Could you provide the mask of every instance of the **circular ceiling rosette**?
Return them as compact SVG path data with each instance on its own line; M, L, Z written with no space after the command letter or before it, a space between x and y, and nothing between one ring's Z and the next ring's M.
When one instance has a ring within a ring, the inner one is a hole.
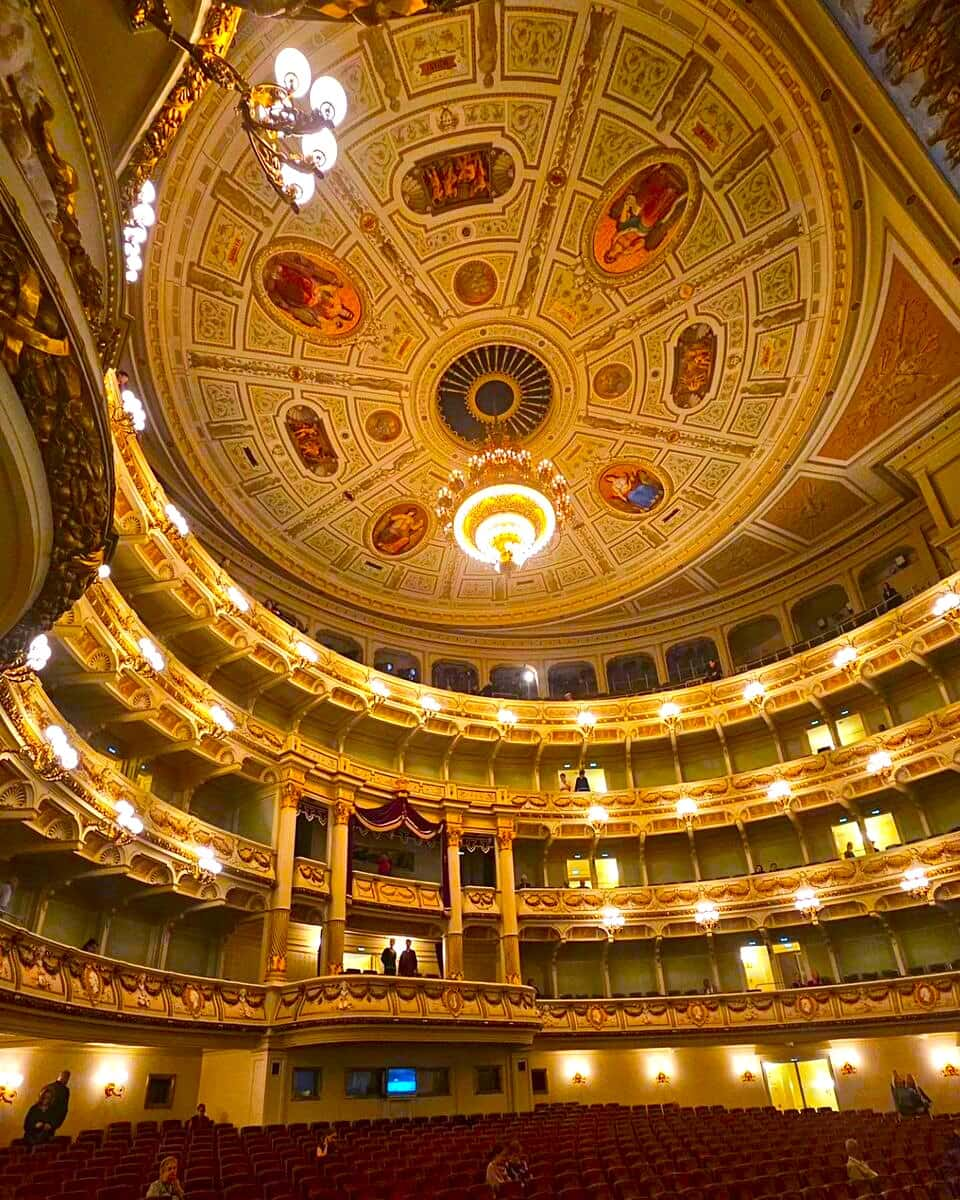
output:
M496 343L473 348L457 357L445 370L437 386L438 411L445 426L457 439L470 444L482 444L495 426L520 444L541 429L551 407L553 392L551 377L545 364L529 350L503 343Z

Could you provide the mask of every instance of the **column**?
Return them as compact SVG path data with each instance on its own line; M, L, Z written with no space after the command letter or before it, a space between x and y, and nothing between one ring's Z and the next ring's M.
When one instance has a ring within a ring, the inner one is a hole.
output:
M353 809L352 801L339 798L332 807L333 824L331 831L331 894L325 931L326 952L324 959L327 974L337 974L342 973L347 907L348 828Z
M519 947L519 936L515 889L513 851L514 829L505 827L498 829L496 834L498 851L497 878L499 895L501 956L503 981L507 983L521 983Z
M661 944L663 939L659 934L655 940L654 963L657 986L658 992L662 995L666 995L665 977L663 968Z
M708 948L708 953L710 964L712 981L717 992L721 992L720 976L713 931L706 933Z
M609 952L613 941L608 937L604 942L602 946L602 958L601 965L602 969L603 991L604 998L611 998L611 985L609 967Z
M562 947L562 941L557 941L554 946L551 957L550 968L550 975L552 992L552 996L555 1000L559 995L559 983L557 959L559 952Z
M873 916L878 919L890 943L898 972L902 977L907 975L906 963L901 943L897 932L890 922L885 914L874 912Z
M639 856L640 878L641 885L648 886L649 882L649 878L645 855L645 846L647 835L645 831L638 834L639 850Z
M755 866L750 845L744 824L742 820L736 820L736 827L740 838L744 854L747 873L752 874Z
M821 922L819 927L831 966L834 982L838 983L842 982L839 964L832 941L827 931Z
M460 860L461 827L450 824L448 819L446 835L447 873L450 893L449 912L444 949L444 976L451 979L463 979L463 911L461 885Z
M694 879L698 882L701 878L701 871L696 847L694 830L692 824L688 824L687 833L689 843L691 860L694 875Z
M298 781L288 779L281 782L276 839L276 870L271 909L265 914L266 965L264 978L266 982L276 983L285 982L287 975L287 954L290 913L292 897L297 818L302 791Z

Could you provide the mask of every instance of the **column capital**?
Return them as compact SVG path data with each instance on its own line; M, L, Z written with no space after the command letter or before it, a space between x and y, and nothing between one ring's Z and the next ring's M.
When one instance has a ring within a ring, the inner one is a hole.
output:
M354 811L354 806L352 802L342 799L338 799L332 807L334 821L334 825L343 826L347 825Z
M500 851L505 851L511 849L515 838L515 832L513 828L501 828L496 831L497 845Z
M447 842L449 846L460 846L463 833L462 825L451 825L448 820L446 830Z
M303 790L299 782L292 780L285 780L281 783L280 792L280 809L298 809L303 794Z

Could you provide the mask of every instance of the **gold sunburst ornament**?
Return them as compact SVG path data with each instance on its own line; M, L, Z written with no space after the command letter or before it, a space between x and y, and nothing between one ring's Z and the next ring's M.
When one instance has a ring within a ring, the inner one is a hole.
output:
M514 447L495 432L483 450L468 460L465 471L453 470L437 495L435 510L445 535L451 536L464 553L475 560L492 565L497 572L509 573L548 547L569 517L571 506L568 484L551 460L545 458L535 465L529 451Z

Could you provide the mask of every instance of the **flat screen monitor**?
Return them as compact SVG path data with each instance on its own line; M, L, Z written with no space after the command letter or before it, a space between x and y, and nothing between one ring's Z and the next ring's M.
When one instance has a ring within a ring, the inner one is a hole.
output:
M387 1096L402 1097L415 1095L417 1090L417 1074L415 1068L387 1068L385 1075L385 1092Z

